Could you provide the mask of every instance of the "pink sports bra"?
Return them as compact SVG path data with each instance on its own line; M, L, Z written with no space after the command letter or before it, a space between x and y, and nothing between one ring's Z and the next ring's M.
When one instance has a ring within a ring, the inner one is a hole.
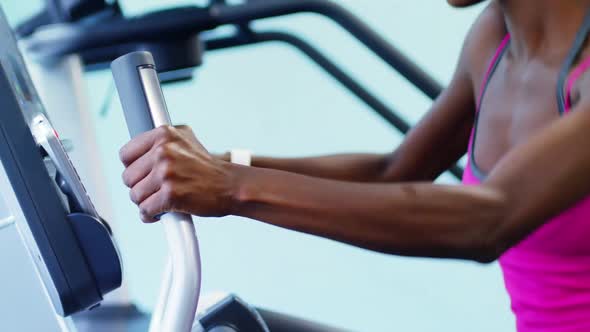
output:
M518 332L590 332L590 196L549 221L519 244L505 253L499 260L503 272L506 288L511 298L512 308L517 320ZM477 135L478 117L487 86L510 43L510 35L506 35L492 60L483 82L478 102L476 119L472 131L468 151L468 162L463 179L463 184L476 185L483 181L485 174L477 166L474 156L474 146ZM590 31L590 24L587 24L589 30L582 33L584 38L578 38L572 54L564 66L558 87L558 108L562 115L567 115L572 109L571 95L572 88L577 79L590 67L590 58L585 59L570 73L572 66L583 47L586 37Z

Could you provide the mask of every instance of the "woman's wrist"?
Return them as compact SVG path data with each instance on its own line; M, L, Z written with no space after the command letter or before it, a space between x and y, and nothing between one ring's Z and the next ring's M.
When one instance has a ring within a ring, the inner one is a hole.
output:
M229 196L229 208L228 215L233 215L240 216L240 212L245 204L247 204L247 190L246 188L248 184L246 180L250 177L252 177L252 174L248 175L254 168L228 162L224 162L224 167L231 180L229 181L230 185Z
M230 162L231 158L231 151L230 153L229 151L222 154L213 154L214 158L221 160L225 162Z
M251 164L251 153L249 150L239 149L234 149L222 155L220 159L224 161L224 167L231 180L229 181L231 189L230 190L230 210L228 214L234 215L238 215L239 207L245 205L245 180Z

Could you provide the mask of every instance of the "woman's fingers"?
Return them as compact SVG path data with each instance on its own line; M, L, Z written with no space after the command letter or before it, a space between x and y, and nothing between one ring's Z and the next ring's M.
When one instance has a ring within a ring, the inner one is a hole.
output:
M142 156L150 151L155 146L163 142L170 142L178 139L178 134L179 130L171 126L162 126L152 130L138 135L120 149L119 153L122 163L127 167L130 165Z
M148 198L155 193L160 189L160 184L158 180L154 175L152 171L149 175L145 177L134 186L132 188L130 192L130 198L135 204L139 205Z
M166 212L163 196L159 190L151 195L139 204L141 220L145 223L152 223L158 221L157 217Z
M123 174L123 179L126 185L131 188L130 195L133 202L139 206L142 220L148 223L157 221L159 215L165 212L181 212L206 216L218 216L227 215L230 208L232 198L227 194L234 191L230 186L234 183L227 178L231 175L223 162L211 156L194 135L189 127L183 126L174 127L164 126L138 136L121 149L121 159L125 165L126 169Z
M154 165L154 154L150 151L140 157L124 170L122 177L124 183L127 187L132 188L150 174Z

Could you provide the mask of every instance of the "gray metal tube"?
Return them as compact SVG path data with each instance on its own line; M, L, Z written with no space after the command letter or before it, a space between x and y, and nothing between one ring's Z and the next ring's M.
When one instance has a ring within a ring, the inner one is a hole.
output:
M155 68L155 63L152 55L148 52L133 52L119 58L112 62L111 67L113 75L129 131L132 138L144 132L149 131L155 128L155 124L150 106L148 102L147 92L144 88L140 74L140 68ZM161 94L158 90L150 93Z
M151 332L173 331L184 332L190 331L193 324L200 292L200 258L198 244L191 215L176 213L166 213L161 218L168 244L171 266L170 278L165 277L161 285L162 289L156 311L153 315L150 327ZM152 55L147 52L134 52L121 57L114 61L111 67L131 137L164 125L170 125L171 123L160 85Z

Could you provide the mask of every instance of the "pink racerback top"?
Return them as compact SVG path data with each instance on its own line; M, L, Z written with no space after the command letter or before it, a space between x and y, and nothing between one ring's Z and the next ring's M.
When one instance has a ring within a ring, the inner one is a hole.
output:
M517 320L517 328L519 332L590 332L590 196L551 220L520 243L505 253L499 260L504 276L505 285L511 299L512 308ZM463 183L469 185L480 184L486 175L478 168L474 156L474 144L477 134L477 116L471 135L468 151L468 162L463 178ZM562 109L565 116L571 111L571 91L575 82L590 66L590 58L583 60L566 78L564 90L565 94ZM483 82L478 101L477 113L481 112L481 106L485 91L493 74L509 44L511 36L507 35L502 42L492 60Z

